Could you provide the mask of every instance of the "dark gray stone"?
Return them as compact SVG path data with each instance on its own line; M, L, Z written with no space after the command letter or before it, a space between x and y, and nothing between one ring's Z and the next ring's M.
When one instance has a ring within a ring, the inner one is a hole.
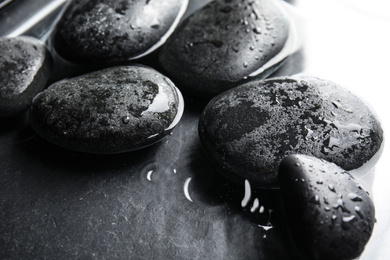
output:
M236 85L258 69L282 50L289 34L289 20L276 1L252 0L233 0L229 1L221 0L215 0L185 19L161 49L159 60L162 67L181 89L202 97L208 97L213 96ZM270 69L263 76L268 75L274 70Z
M101 0L86 1L76 0L72 0L69 4L57 26L53 38L53 45L58 53L64 58L71 61L79 63L91 63L97 61L104 63L116 61L124 61L142 56L155 49L162 44L176 26L184 12L189 0L172 0L158 1L154 0L142 1L123 0L119 1Z
M301 155L291 155L282 161L279 170L279 181L286 217L296 243L308 259L330 259L341 260L354 259L361 254L372 233L375 222L375 210L374 205L369 195L362 187L349 173L332 163L309 156Z
M55 83L35 97L29 115L30 123L36 132L46 139L56 144L71 149L91 153L116 153L138 149L153 144L169 133L179 121L183 111L184 104L180 93L169 79L153 69L139 66L120 66L106 69Z
M333 162L345 169L350 170L358 168L368 161L379 151L383 141L383 132L380 124L367 105L349 91L329 81L307 76L296 76L285 78L278 78L262 81L251 82L225 92L211 100L201 115L199 126L199 134L206 153L220 172L230 179L241 182L245 179L249 179L254 186L266 188L277 188L277 168L282 159L289 154L296 153L311 155Z
M44 89L49 78L52 65L52 59L50 54L42 42L30 37L22 36L13 38L0 38L0 116L6 117L13 116L20 114L26 110L31 105L32 99L35 95Z

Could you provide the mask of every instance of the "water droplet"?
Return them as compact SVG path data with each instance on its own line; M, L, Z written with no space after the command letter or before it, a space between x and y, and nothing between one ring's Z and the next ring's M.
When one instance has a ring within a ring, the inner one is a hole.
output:
M191 182L192 178L190 177L191 178L187 178L183 186L184 193L186 197L189 201L193 202L193 201L189 193L189 183Z
M336 215L332 215L332 218L331 219L333 223L337 218L337 216Z
M323 197L324 202L325 204L329 204L328 198L327 197Z
M259 210L260 215L261 214L264 213L265 209L264 206L261 206Z
M335 188L333 184L329 184L328 187L329 190L333 192L336 192Z
M259 201L257 197L254 201L252 206L250 210L252 213L256 211L257 210L259 206Z
M248 67L248 63L246 62L244 62L243 65L245 68Z
M160 27L160 24L156 23L150 26L152 27L150 28L157 29Z
M342 220L343 220L344 223L346 223L350 222L355 219L355 215L351 215L349 216L344 216Z
M319 180L315 183L319 184L323 184L323 181L321 180Z
M337 101L333 101L332 103L335 108L340 108L341 106L341 104Z
M357 214L362 218L364 218L363 212L362 212L360 207L359 206L355 206L355 208L354 209Z
M273 228L275 228L271 225L264 226L262 225L257 225L260 227L265 231L267 231Z
M302 177L301 182L305 182L305 179L303 178Z
M128 116L124 116L123 118L122 116L122 121L124 124L128 124L130 121L130 117Z
M134 29L138 28L134 25L132 24L131 23L130 28L134 30Z
M315 204L320 204L320 199L318 195L317 194L313 197L312 202Z
M244 197L241 203L242 208L243 207L246 207L249 202L249 201L251 197L251 188L250 184L248 180L245 180L244 184L245 188L245 192Z
M257 34L261 34L262 32L261 28L259 27L254 27L253 30L253 32Z
M300 164L297 162L295 165L296 167L300 167Z
M330 211L331 209L331 208L327 206L323 209L325 209L325 211Z
M146 177L148 181L152 181L152 177L151 179L153 172L153 170L149 170L147 173L147 176Z
M256 48L252 45L248 48L250 48L250 50L254 50Z
M354 193L349 193L348 195L349 199L355 202L364 200L362 198L362 197Z

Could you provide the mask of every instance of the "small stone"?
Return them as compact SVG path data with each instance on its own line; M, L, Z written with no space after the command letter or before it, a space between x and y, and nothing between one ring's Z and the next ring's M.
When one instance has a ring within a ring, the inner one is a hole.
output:
M156 49L163 44L170 35L177 25L185 11L189 0L140 1L129 0L117 1L106 0L92 1L86 1L74 0L69 3L67 8L56 27L52 40L55 50L64 58L70 61L78 63L91 63L96 62L105 63L129 60L139 58L148 54Z
M217 0L211 2L185 19L161 49L159 60L162 67L181 89L201 97L210 97L235 86L244 79L260 68L283 49L289 35L290 22L277 1L251 0L233 0L229 1Z
M11 38L0 38L0 116L6 117L15 116L24 112L31 105L33 97L45 88L49 78L52 65L52 57L42 42L31 37L23 36Z
M45 139L53 143L66 148L83 152L104 154L125 152L139 149L150 145L160 140L171 132L182 116L184 105L181 94L169 79L153 69L141 66L120 66L106 69L55 83L35 97L29 115L29 121L34 130Z
M241 183L246 179L250 180L253 186L265 188L277 188L277 170L282 159L289 154L297 153L310 155L333 162L347 170L357 169L370 160L375 154L379 152L383 141L383 133L379 121L363 102L349 91L329 81L307 76L290 77L250 82L225 92L211 100L202 113L199 124L199 135L206 154L214 163L220 173L231 180ZM334 107L333 101L340 103L339 109ZM330 141L331 138L338 139L337 145ZM337 113L331 113L337 109Z
M279 182L286 219L290 227L295 243L307 259L355 259L361 254L372 233L375 222L375 208L370 196L363 190L359 189L359 185L348 172L332 163L306 155L291 155L282 160L279 170ZM337 205L337 207L330 207L325 204L312 202L313 196L318 196L319 200L326 197L330 204ZM326 186L337 183L337 194L329 190ZM305 183L291 181L292 178L304 178L309 181ZM350 194L356 194L361 200L353 201L348 198ZM302 164L301 168L293 167L296 163ZM316 184L319 180L323 181L324 185ZM309 172L309 164L314 166Z

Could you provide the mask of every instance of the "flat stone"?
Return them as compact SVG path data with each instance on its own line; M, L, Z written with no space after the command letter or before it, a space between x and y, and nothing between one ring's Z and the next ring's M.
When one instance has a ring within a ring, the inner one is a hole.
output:
M159 47L170 35L184 13L189 0L172 0L158 1L154 0L144 1L133 1L129 0L115 1L106 0L92 1L85 1L75 0L70 2L65 12L61 18L55 30L52 42L55 49L64 59L78 63L90 63L98 61L104 63L134 59L147 54Z
M354 179L352 175L336 165L310 156L300 155L291 155L282 161L279 170L279 181L283 204L285 209L286 220L289 224L295 242L307 259L356 259L363 251L366 244L370 239L375 223L375 210L374 205L367 191Z
M234 0L230 1L216 0L203 7L184 20L162 48L159 57L159 62L165 71L181 89L198 96L205 97L213 96L236 85L261 67L282 50L288 38L290 22L283 9L277 1L251 0Z
M182 116L184 104L180 93L169 79L153 69L139 66L121 66L106 69L55 83L35 97L29 115L30 124L39 135L51 142L69 149L90 153L116 153L134 150L153 144L171 132Z
M255 186L266 188L277 188L277 171L280 161L289 154L296 153L310 155L333 162L346 170L357 169L370 160L379 152L383 141L383 133L379 121L366 104L349 91L330 81L306 76L290 77L251 82L225 92L211 100L201 115L199 125L199 133L205 152L222 174L232 180L241 182L246 178Z
M50 54L43 43L38 40L31 37L22 36L13 38L0 38L0 116L7 117L14 116L22 113L31 105L32 99L35 95L44 89L49 78L52 65L52 59Z

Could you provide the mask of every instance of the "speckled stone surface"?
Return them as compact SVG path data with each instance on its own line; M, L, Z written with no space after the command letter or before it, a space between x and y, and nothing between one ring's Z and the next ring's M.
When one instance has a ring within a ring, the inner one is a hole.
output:
M180 93L169 79L153 69L140 66L121 66L106 69L55 83L35 97L29 115L29 121L34 130L44 138L58 145L74 150L91 153L116 153L138 149L153 144L169 133L178 122L182 114L184 104Z
M223 0L215 0L194 13L183 22L172 35L162 49L159 58L160 64L167 74L173 79L180 89L202 97L211 97L234 86L259 68L279 52L283 48L289 33L289 21L278 1L250 0L233 0L229 1Z
M32 99L35 95L44 89L49 78L52 65L52 59L50 54L42 42L30 37L22 36L13 38L0 38L0 116L6 117L13 116L20 114L26 110L31 105Z
M251 180L254 185L265 188L277 188L277 169L280 162L284 157L292 153L298 153L310 155L333 162L347 170L355 169L371 159L380 149L383 139L383 132L380 124L367 105L349 91L330 81L307 76L294 76L296 77L269 79L265 81L255 81L227 91L211 100L201 115L199 125L199 133L205 152L222 174L234 181Z
M372 233L375 222L375 210L374 205L368 193L349 173L332 163L312 157L303 155L291 155L282 161L279 171L279 180L285 211L286 219L290 225L294 240L308 259L333 259L337 260L356 259L362 252Z
M106 63L112 61L124 61L129 59L133 59L163 44L165 40L178 23L180 18L183 14L188 3L188 0L167 0L161 1L151 0L145 1L123 0L119 1L101 0L86 1L78 0L73 0L69 4L66 10L58 24L52 40L55 50L64 58L71 61L79 63L90 63L96 61Z

